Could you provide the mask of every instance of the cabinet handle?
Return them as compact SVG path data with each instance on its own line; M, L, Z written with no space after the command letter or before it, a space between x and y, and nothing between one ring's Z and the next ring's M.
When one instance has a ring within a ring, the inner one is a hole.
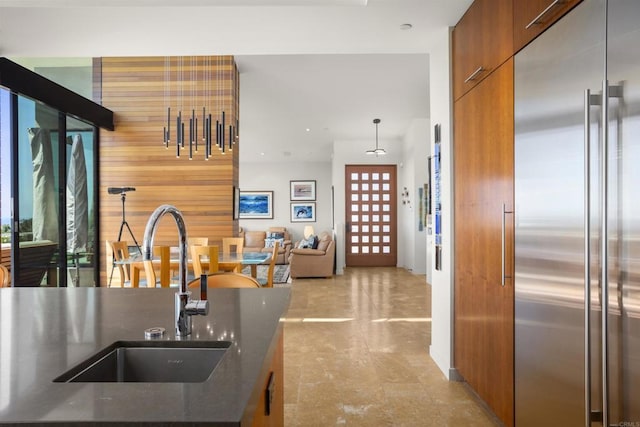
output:
M479 68L474 71L471 75L464 80L464 83L468 83L470 81L474 80L476 76L485 70L481 65Z
M566 0L555 0L548 6L537 16L524 28L528 30L531 26L538 24L541 24L540 19L545 15L554 7L559 4L564 4Z
M501 286L504 287L505 285L506 278L511 278L511 276L506 276L506 270L505 272L506 262L505 258L506 256L506 233L505 228L506 218L506 214L513 214L513 211L506 211L506 206L503 202L502 207L502 211L501 216L502 220L501 229L502 233L501 242Z

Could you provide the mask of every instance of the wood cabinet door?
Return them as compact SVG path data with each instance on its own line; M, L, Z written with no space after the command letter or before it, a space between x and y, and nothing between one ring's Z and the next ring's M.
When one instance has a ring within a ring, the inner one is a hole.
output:
M513 10L514 17L513 22L513 36L515 52L518 51L549 27L561 17L575 6L583 0L517 0L514 5Z
M513 59L509 60L454 104L455 123L454 161L455 297L455 340L454 365L469 384L507 426L512 426L514 417L514 289L511 277L513 269L513 190L513 144L514 138L513 117Z
M513 0L476 0L467 11L456 26L453 32L453 81L454 99L458 99L482 80L513 54Z

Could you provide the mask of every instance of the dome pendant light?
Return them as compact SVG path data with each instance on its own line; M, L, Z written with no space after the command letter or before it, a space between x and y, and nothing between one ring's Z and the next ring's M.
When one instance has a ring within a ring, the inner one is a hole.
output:
M371 150L367 150L366 153L368 155L375 155L377 156L386 154L386 151L383 149L378 147L378 124L379 124L381 120L379 119L374 119L373 122L375 124L376 128L376 148Z

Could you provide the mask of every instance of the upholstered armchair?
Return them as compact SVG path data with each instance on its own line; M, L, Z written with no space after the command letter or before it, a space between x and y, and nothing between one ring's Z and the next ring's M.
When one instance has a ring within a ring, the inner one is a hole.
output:
M315 249L309 248L298 248L298 243L290 250L291 254L289 258L291 278L316 277L333 277L335 249L335 242L329 232L323 232L318 237L318 244Z
M276 259L276 264L288 264L289 257L292 243L291 242L289 234L284 227L272 227L265 231L249 231L241 230L239 235L244 238L244 245L243 252L271 252L273 245L270 243L274 240L269 241L269 239L283 239L278 250L278 255Z

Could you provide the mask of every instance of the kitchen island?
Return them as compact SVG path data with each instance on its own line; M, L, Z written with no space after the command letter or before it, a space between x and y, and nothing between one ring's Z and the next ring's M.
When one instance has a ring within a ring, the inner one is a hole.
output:
M205 316L193 316L193 333L180 341L227 341L230 346L209 378L202 382L177 383L155 382L124 383L110 382L56 382L52 381L92 355L118 341L144 341L144 330L155 327L166 328L166 335L159 340L176 341L174 329L174 289L54 288L2 288L0 292L0 424L38 425L52 423L59 425L139 425L282 425L282 318L289 304L289 289L209 289L210 312ZM265 412L265 394L268 387L272 401L269 416Z

